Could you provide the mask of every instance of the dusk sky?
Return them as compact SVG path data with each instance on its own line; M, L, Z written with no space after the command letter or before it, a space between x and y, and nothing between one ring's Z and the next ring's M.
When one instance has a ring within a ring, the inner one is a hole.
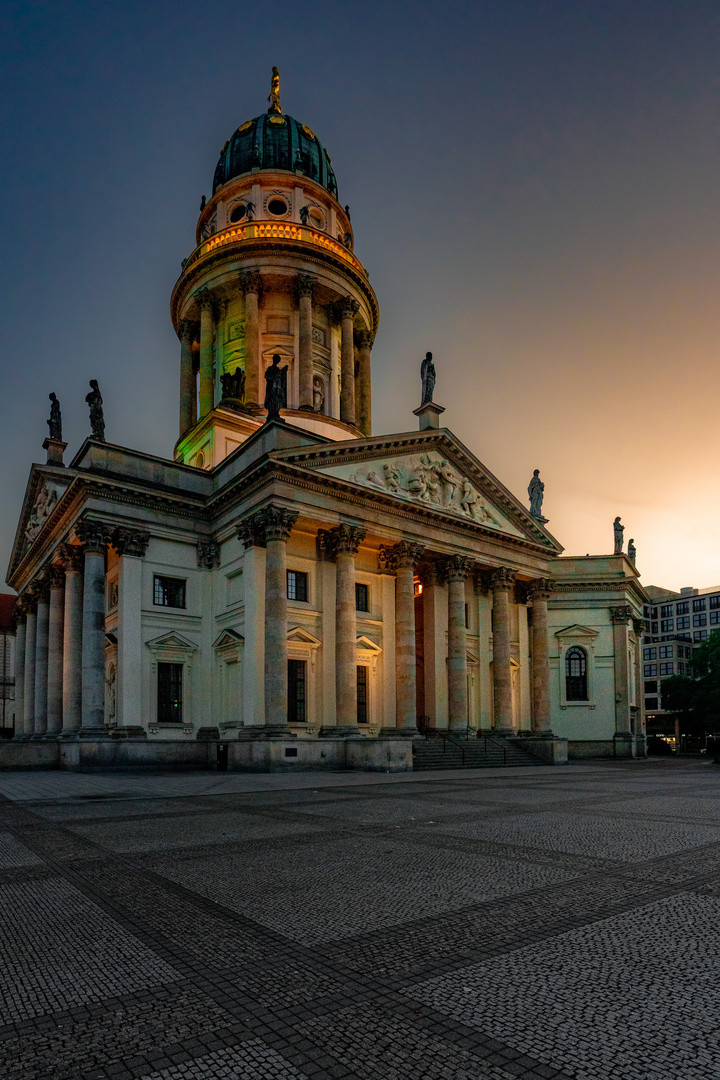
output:
M341 202L351 204L356 253L367 268L380 304L380 326L373 353L373 432L414 430L420 396L419 363L426 350L434 352L443 422L524 502L533 468L541 469L549 528L570 554L611 552L615 514L635 541L643 584L720 586L720 182L720 4L711 0L475 0L471 2L244 2L165 0L4 1L0 15L0 202L6 255L1 264L0 555L4 578L31 461L43 462L50 390L61 398L68 462L90 432L85 399L90 377L101 383L109 441L171 458L177 436L180 348L169 318L169 298L182 261L192 250L201 194L210 195L219 149L239 124L266 110L271 66L280 67L282 109L313 128L332 156Z

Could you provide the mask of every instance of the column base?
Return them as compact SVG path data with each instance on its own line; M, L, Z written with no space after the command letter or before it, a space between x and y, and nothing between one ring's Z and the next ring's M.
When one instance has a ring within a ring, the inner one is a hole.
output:
M49 732L42 736L43 739L47 741L56 741L59 737L59 732Z
M365 734L356 723L353 725L332 725L320 727L319 738L342 738L362 736Z
M104 727L100 728L92 727L82 727L76 732L76 737L83 740L108 740L112 738L111 734Z
M488 734L489 737L509 738L517 736L517 731L511 727L506 728L493 728Z
M383 727L379 733L379 737L384 738L400 738L404 739L411 738L424 738L417 727Z
M62 729L60 733L59 732L59 737L63 739L72 739L77 737L79 730L77 727L72 729Z
M517 736L519 738L525 737L526 738L533 738L552 739L556 737L554 733L551 729L540 729L542 730L518 731Z
M238 741L259 740L286 739L296 739L297 736L288 724L280 724L278 725L253 725L237 730L237 737Z

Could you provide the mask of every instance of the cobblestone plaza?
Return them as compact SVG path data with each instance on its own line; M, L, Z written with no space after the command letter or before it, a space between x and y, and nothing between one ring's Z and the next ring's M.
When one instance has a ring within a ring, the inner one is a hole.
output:
M8 1080L238 1078L242 1080L360 1078L371 1080L508 1080L512 1077L588 1080L707 1080L720 1076L718 949L720 945L720 770L705 762L646 761L547 769L492 769L423 775L171 775L7 773L0 777L1 1030L0 1075Z

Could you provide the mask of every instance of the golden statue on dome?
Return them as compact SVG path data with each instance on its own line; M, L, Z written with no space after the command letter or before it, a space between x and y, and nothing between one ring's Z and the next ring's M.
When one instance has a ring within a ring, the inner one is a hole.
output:
M270 104L269 112L281 114L282 110L280 104L280 80L278 68L274 65L272 69L271 86L271 91L268 100Z

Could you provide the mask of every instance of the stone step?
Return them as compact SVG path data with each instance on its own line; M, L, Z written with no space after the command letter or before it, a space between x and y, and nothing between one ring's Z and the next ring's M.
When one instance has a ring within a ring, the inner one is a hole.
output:
M480 738L462 739L453 737L448 739L434 734L432 737L415 741L413 745L413 768L417 770L494 767L538 766L544 764L531 754L516 744L505 740Z

